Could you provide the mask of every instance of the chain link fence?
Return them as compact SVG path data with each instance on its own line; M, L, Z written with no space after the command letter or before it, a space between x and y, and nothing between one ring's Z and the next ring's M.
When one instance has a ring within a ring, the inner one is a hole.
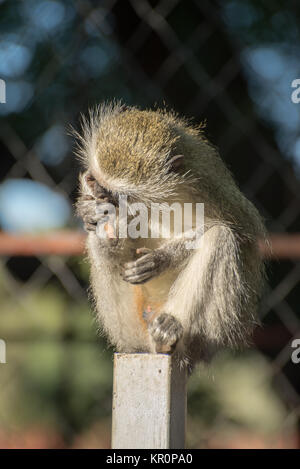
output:
M297 104L291 102L291 80L297 78L297 61L300 53L299 8L295 2L262 2L155 0L53 1L23 1L0 1L2 44L0 48L0 77L6 82L6 103L0 104L1 191L0 204L2 231L22 231L32 220L38 230L47 230L41 219L56 213L51 229L80 230L80 222L73 217L72 207L76 194L78 166L72 154L72 140L67 134L67 124L78 125L79 114L95 103L114 98L142 106L168 106L198 122L206 120L208 136L217 146L244 193L254 202L264 217L270 233L300 233L300 206L298 141L300 116ZM87 299L88 269L78 248L74 256L66 244L58 251L59 241L53 240L52 250L38 254L33 249L25 254L16 249L23 235L19 234L9 254L2 254L0 267L1 287L0 337L7 343L7 365L0 365L0 445L109 446L111 355L102 338L98 339ZM291 440L277 444L297 446L300 404L299 366L291 361L292 341L300 337L299 299L300 264L295 254L288 255L288 238L284 238L287 247L285 259L272 258L268 264L269 285L261 307L261 316L264 327L255 331L255 357L262 364L285 413L279 433L292 428ZM50 196L59 196L59 205L45 205L43 214L37 202L46 186ZM190 445L201 446L203 440L191 438ZM24 181L34 182L29 195ZM204 403L191 384L191 393ZM290 33L285 35L282 30L287 23ZM191 402L191 412L195 412L195 397ZM25 388L21 397L17 393L19 387ZM48 429L44 440L41 427ZM33 204L28 214L26 203ZM197 423L191 420L192 432Z

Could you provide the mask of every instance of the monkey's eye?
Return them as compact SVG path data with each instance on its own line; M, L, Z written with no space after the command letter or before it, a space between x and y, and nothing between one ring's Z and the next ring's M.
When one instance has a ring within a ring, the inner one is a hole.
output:
M181 168L183 160L183 155L175 155L170 160L169 159L167 163L169 166L169 171L175 171Z

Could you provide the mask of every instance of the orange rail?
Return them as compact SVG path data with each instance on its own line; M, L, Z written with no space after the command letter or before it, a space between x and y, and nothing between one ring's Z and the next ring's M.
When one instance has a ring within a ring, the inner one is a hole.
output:
M59 231L51 233L34 235L32 234L13 234L4 232L0 232L0 255L11 256L28 256L51 255L79 255L83 254L84 248L84 244L86 235L84 233L75 231Z
M0 232L0 255L9 256L23 256L56 255L82 255L84 251L84 244L86 236L82 231L59 231L51 233L34 235L32 234L13 234L5 232ZM271 252L261 243L259 243L262 254L265 258L284 259L295 259L300 258L300 233L289 234L270 234L269 239L271 247Z

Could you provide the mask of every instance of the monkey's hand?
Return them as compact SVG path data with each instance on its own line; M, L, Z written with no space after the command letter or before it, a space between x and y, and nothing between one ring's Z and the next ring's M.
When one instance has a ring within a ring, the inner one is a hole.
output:
M84 194L78 200L76 206L76 211L78 215L82 218L84 225L84 229L89 232L92 231L96 232L98 222L103 223L107 222L107 217L106 212L108 213L110 207L108 203L106 198L101 199L93 197L92 195ZM101 207L101 210L98 209Z
M90 231L96 231L97 223L98 219L97 216L96 207L97 203L95 198L92 195L84 194L78 200L76 204L76 211L78 216L82 218L85 230L89 232Z
M165 313L161 313L148 325L148 329L155 343L155 348L157 353L172 353L175 349L177 343L181 338L183 334L183 328L180 322L173 316L169 314Z
M123 275L123 280L132 284L142 284L148 281L152 278L159 275L161 273L168 267L170 262L169 255L162 249L151 250L147 248L141 248L136 250L137 254L146 254L141 257L135 261L126 263L124 266Z

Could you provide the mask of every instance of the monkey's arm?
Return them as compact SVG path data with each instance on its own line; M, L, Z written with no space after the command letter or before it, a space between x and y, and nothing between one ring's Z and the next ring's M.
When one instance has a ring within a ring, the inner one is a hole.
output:
M198 249L193 250L190 258L184 269L173 285L172 292L164 309L166 313L174 315L176 319L180 321L187 335L196 335L202 339L204 348L206 343L236 346L247 342L257 321L257 303L263 284L263 267L255 239L241 238L233 228L220 223L207 230L200 240Z

